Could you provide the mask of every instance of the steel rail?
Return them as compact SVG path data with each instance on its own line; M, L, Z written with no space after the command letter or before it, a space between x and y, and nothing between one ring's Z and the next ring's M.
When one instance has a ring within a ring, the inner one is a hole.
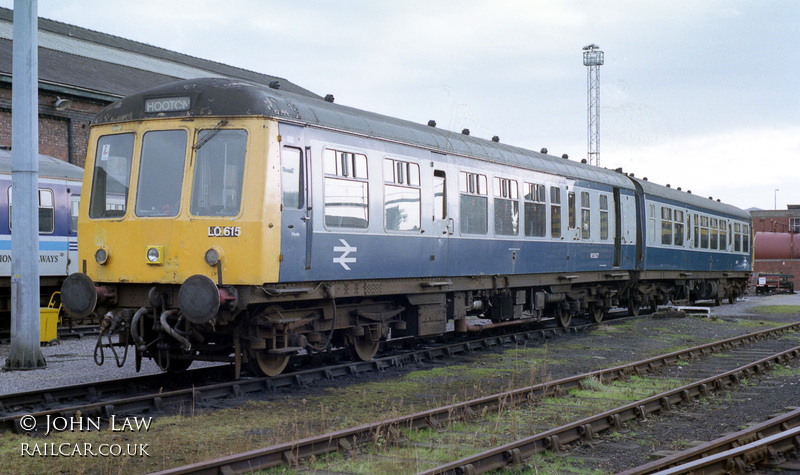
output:
M530 330L521 333L491 336L430 348L421 349L366 361L350 362L342 364L288 373L272 377L246 378L204 385L200 385L205 371L231 371L230 365L198 369L188 373L198 375L184 388L165 392L160 390L164 382L176 376L165 373L108 381L10 394L0 396L0 430L9 429L19 433L32 432L22 428L19 423L22 416L33 415L37 421L51 420L55 417L71 417L79 412L84 416L100 416L108 418L112 415L121 415L152 410L161 411L165 405L186 402L198 402L215 398L236 397L249 393L274 390L280 388L296 386L304 387L313 382L374 371L381 371L393 366L398 367L411 363L418 363L503 346L552 337L586 328L593 328L593 323L567 329L557 328ZM93 402L32 412L24 409L38 405L51 405L55 402L77 398L89 399ZM132 397L114 399L102 398L103 394L129 393L142 385L159 386L159 391Z
M661 471L680 465L684 467L688 463L713 455L726 452L769 437L783 433L788 430L800 426L800 408L794 410L728 435L637 467L618 473L618 475L644 475ZM775 458L780 452L767 450L767 455ZM748 463L756 463L752 458L748 458Z
M296 464L299 460L341 450L351 450L355 444L364 443L380 436L390 439L396 436L400 429L420 429L432 427L452 421L464 420L502 405L509 405L523 401L536 401L553 394L560 394L570 389L581 387L587 378L596 378L603 382L655 370L684 358L692 359L719 351L733 348L745 343L792 331L800 330L800 322L772 329L764 330L665 354L632 363L530 386L378 422L284 443L184 466L155 472L160 475L175 474L224 474L248 472L288 464ZM618 422L620 418L611 418L611 424ZM557 437L552 440L558 445Z
M648 414L670 410L676 405L709 395L712 390L720 390L736 385L744 378L754 373L759 374L775 365L800 357L800 346L798 346L723 373L623 406L489 450L421 472L420 475L444 474L477 474L499 469L511 464L519 464L523 460L546 450L557 451L564 445L578 440L591 441L598 432L620 428L622 423L636 419L646 419Z

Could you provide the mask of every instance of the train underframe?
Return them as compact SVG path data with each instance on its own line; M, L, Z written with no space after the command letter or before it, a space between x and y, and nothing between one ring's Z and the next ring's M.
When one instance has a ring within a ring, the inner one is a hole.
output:
M612 307L626 307L634 317L643 309L654 310L665 303L693 303L698 300L733 301L745 292L748 273L654 273L609 272L526 276L481 276L435 280L425 279L400 279L384 281L349 281L263 286L213 286L212 295L192 295L191 305L211 306L207 309L188 308L180 285L98 285L97 314L102 315L100 352L105 348L133 347L138 371L143 358L153 358L163 371L178 372L184 370L195 360L234 362L237 376L245 364L258 374L273 376L283 372L292 357L303 352L322 353L337 348L347 348L360 360L370 360L377 352L381 342L389 338L436 336L446 332L449 321L453 321L455 331L465 332L497 325L528 324L552 316L561 327L568 327L573 317L585 316L598 324ZM490 320L489 325L468 325L467 318L473 316ZM110 334L119 334L116 342L111 341Z

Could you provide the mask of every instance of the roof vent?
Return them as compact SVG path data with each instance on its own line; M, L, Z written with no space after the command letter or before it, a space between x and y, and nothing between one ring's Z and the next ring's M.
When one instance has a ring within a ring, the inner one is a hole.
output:
M429 120L427 124L430 127L436 127L436 121L434 120Z
M324 98L325 101L328 102L333 103L335 99L333 95L331 94L327 94Z
M666 184L667 189L668 188L671 188L671 185L670 184Z
M648 178L647 177L643 177L643 181L648 181Z
M715 200L718 202L721 202L721 200L719 199Z
M465 128L464 130L463 128L461 133L464 135L470 135L470 133L469 129Z
M582 159L581 162L582 164L586 164L587 162L587 160L586 159ZM563 156L561 157L563 158L567 158L569 157Z
M542 148L540 151L540 153L545 154L549 153L548 152L547 148Z
M691 190L687 190L687 193L690 194L692 193Z
M622 167L620 167L614 170L619 173L623 173L623 171Z
M634 177L635 176L634 173L630 172L632 173L629 173L629 175L630 177Z
M561 158L566 159L568 159L569 158L568 154L563 154Z
M500 139L499 140L499 136L495 135L496 136L493 136L491 140L494 142L499 143Z
M280 82L277 80L273 80L269 82L269 87L273 89L280 89Z
M679 191L682 191L682 188L681 187L677 187L678 192Z
M711 196L709 196L708 199L713 201L713 197Z

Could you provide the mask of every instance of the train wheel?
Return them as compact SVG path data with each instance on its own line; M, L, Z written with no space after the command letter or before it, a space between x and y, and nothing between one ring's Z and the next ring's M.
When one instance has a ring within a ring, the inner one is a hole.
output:
M184 359L170 358L169 366L166 371L172 374L180 373L186 370L192 364L193 360L189 359Z
M571 321L572 315L570 312L566 311L559 306L557 306L555 312L555 316L557 324L561 327L565 328L569 327Z
M282 373L288 364L290 356L278 355L272 354L265 350L259 350L251 353L249 358L251 369L255 372L257 372L266 376L276 376L281 373Z
M352 351L356 357L363 361L369 361L376 355L380 345L380 341L374 341L367 331L364 336L349 336L348 338Z
M595 305L589 308L589 312L590 318L593 323L599 324L603 320L605 313L605 309L600 305Z
M730 304L734 304L735 303L737 298L737 294L734 292L733 292L729 295L728 299L728 303Z
M639 303L630 302L628 305L629 316L638 317L640 313L641 307Z

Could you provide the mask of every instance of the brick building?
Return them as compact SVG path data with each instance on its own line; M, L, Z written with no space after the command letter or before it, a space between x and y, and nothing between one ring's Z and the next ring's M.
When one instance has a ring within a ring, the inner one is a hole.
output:
M794 282L800 282L800 205L788 205L787 210L754 210L750 212L753 222L752 226L755 234L754 241L754 273L778 273L795 275Z
M320 97L284 79L193 57L145 44L50 20L40 18L38 35L39 87L39 133L40 153L58 158L80 166L84 166L88 137L88 127L96 113L106 105L129 94L178 80L201 77L230 77L266 85L278 81L281 89L315 97ZM11 112L13 11L0 7L0 148L11 148Z

